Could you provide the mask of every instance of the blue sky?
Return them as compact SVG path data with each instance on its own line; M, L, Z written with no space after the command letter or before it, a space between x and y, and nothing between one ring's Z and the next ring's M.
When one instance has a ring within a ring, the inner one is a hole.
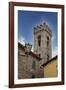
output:
M22 43L23 44L25 44L25 42L29 43L28 42L33 45L33 41L34 43L33 38L33 27L34 27L43 23L44 22L46 22L49 26L52 31L52 56L53 56L57 55L58 45L57 41L58 43L57 39L58 41L57 37L58 38L57 34L58 36L57 31L57 13L55 12L45 12L31 11L25 11L19 10L18 13L18 41Z

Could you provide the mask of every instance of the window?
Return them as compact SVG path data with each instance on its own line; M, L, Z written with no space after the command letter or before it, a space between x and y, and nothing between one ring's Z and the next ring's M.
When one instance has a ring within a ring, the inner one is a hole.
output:
M47 35L47 48L49 44L49 37Z
M47 41L47 48L49 44L49 41Z
M47 35L47 40L49 40L49 37Z
M40 53L39 56L40 57L41 57Z
M38 45L40 48L41 44L41 36L39 34L38 39Z
M33 61L32 65L32 69L35 69L35 61Z
M35 78L35 75L32 75L32 78Z

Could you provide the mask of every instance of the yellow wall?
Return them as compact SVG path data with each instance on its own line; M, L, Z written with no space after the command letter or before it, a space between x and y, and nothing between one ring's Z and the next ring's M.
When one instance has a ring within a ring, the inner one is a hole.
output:
M58 59L54 60L49 63L45 66L44 67L44 75L45 79L47 77L56 77L57 75L57 60Z

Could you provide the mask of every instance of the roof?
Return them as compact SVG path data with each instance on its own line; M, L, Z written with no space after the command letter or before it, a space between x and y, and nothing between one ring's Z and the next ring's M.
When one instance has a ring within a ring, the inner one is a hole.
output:
M43 67L55 60L56 60L58 56L56 54L56 56L52 58L48 61L46 63L42 64Z
M39 60L41 60L41 59L38 55L31 51L30 54L31 55ZM25 46L24 46L20 43L18 41L18 47L22 47L20 48L25 51Z

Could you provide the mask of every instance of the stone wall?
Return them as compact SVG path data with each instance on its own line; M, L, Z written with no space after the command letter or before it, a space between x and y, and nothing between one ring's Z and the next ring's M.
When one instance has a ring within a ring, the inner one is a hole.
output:
M18 47L18 79L22 79L31 78L34 76L34 78L42 78L44 76L43 73L43 69L40 68L39 59L34 56L31 54L28 56L25 55L25 52L23 48L19 46ZM35 62L35 68L33 70L32 66L34 60Z
M43 25L40 25L34 28L34 52L39 55L40 54L42 55L40 55L42 59L40 62L40 64L46 63L47 61L47 56L49 56L49 59L48 60L50 60L52 56L52 43L51 39L52 37L52 33L49 27L48 28L48 24L47 26L45 22ZM38 38L37 38L40 34L41 38L41 46L39 48L38 42ZM47 45L47 37L49 37L49 44L47 48Z

